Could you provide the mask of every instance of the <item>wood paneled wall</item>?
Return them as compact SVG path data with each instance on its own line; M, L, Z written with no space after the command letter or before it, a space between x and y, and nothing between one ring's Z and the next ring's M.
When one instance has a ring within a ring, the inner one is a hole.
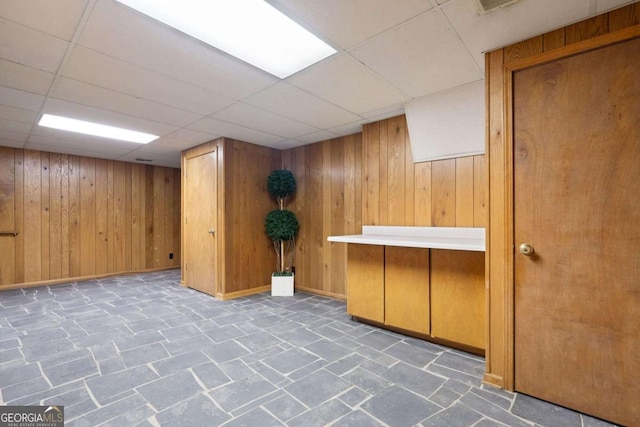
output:
M223 234L218 236L219 248L218 252L221 277L220 285L223 298L233 297L255 288L269 286L271 275L276 266L276 256L272 243L264 231L264 221L268 212L277 207L277 202L269 196L267 189L267 178L272 170L281 168L281 152L277 150L223 137L219 156L218 172L220 177L218 198L219 220L224 221Z
M426 162L414 163L410 144L405 115L363 125L363 225L438 226L457 227L484 227L486 222L485 195L485 170L484 155L480 155Z
M331 235L356 234L362 231L362 176L361 171L362 155L362 134L359 133L283 151L283 167L292 170L297 181L297 190L289 205L291 210L295 212L300 222L300 230L296 240L296 254L294 259L296 288L345 299L346 265L346 245L328 242L327 237Z
M329 235L360 234L364 225L449 226L484 227L486 222L485 194L485 163L483 155L428 162L414 163L407 128L406 119L404 115L365 125L361 134L356 134L284 151L283 166L292 170L298 181L298 192L291 203L302 223L297 243L295 262L297 288L342 298L346 298L346 244L326 242Z
M25 284L152 269L176 267L180 265L180 174L178 169L152 166L70 155L0 147L0 231L18 231L17 236L0 235L0 285ZM173 259L169 259L169 253L173 253Z
M513 159L511 136L511 124L504 121L509 115L507 110L512 94L506 84L508 68L519 61L527 61L529 66L552 57L561 57L594 48L598 43L598 37L615 37L616 32L637 30L640 25L640 2L632 4L575 24L490 52L486 54L487 114L487 159L489 170L489 225L487 255L488 262L486 272L489 285L489 330L486 356L487 370L485 381L510 390L514 388L513 343L514 327L513 322L514 266L512 165Z

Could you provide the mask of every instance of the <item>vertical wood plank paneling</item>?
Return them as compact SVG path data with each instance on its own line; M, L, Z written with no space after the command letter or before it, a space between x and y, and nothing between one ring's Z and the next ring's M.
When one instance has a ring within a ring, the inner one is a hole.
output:
M15 183L15 202L14 200L15 214L14 218L15 230L20 233L14 238L15 242L15 279L16 283L22 283L25 279L25 237L24 228L25 220L24 216L25 212L25 187L24 164L24 150L15 150L15 171L14 175Z
M355 187L354 191L355 203L355 209L354 228L351 230L352 234L358 234L362 232L363 218L363 154L363 144L362 133L354 134L354 150L355 172L355 181L354 179ZM344 293L346 296L346 288Z
M180 187L181 177L179 169L172 169L173 175L173 189L172 191L174 200L173 203L173 214L171 222L172 226L173 244L172 249L174 256L174 258L170 264L171 267L179 267L181 260L181 248L180 231L181 227L179 226L181 218L181 208L180 197L181 191Z
M432 189L432 163L430 162L415 163L415 183L414 187L415 191L415 226L431 226L432 222L432 211L431 207Z
M41 152L41 211L41 269L40 280L48 280L50 277L50 191L50 157L49 153Z
M6 147L0 147L0 230L5 231L12 231L16 230L15 219L15 162L16 160L15 149ZM8 236L0 236L0 278L0 286L6 284L15 282L15 237L6 235Z
M70 212L71 180L70 155L63 154L61 157L61 250L61 265L60 278L71 277L70 268L71 251L70 247L71 231L71 224L72 220Z
M151 166L146 166L145 170L145 236L144 241L146 242L145 247L145 268L154 268L154 253L155 241L154 234L154 214L155 210L154 203L156 201L155 196L156 196L154 188L154 168Z
M565 32L564 27L556 30L549 32L543 35L543 50L544 52L552 50L561 47L565 46Z
M62 178L66 171L63 167L61 154L50 153L50 200L49 204L50 208L50 218L49 231L50 235L49 246L50 249L49 274L50 279L58 279L62 277L62 217L62 205L63 195Z
M452 227L456 225L456 197L455 193L456 187L456 159L433 161L432 166L432 226L448 227Z
M624 29L636 25L640 25L640 3L635 3L609 12L609 31L612 32Z
M486 191L486 159L484 155L477 155L473 157L474 162L473 169L474 176L473 203L473 227L478 227L487 228L487 222Z
M174 201L173 188L173 172L169 169L165 167L165 180L164 184L165 188L164 193L165 191L165 227L163 234L165 237L165 252L161 256L161 266L166 267L170 266L173 260L169 260L169 253L173 251L174 244L173 237L173 229L172 222L174 209L173 208Z
M117 161L113 161L113 188L112 192L113 208L113 215L112 219L113 229L113 236L112 240L113 248L113 267L112 271L126 271L125 261L126 249L125 239L126 237L126 206L125 163ZM164 228L157 231L163 232Z
M95 163L96 159L87 157L80 157L80 262L80 276L94 275L96 272L96 207L95 182Z
M309 214L310 220L308 236L309 259L310 261L309 275L311 280L307 285L319 290L323 290L323 279L324 261L322 257L323 244L322 239L323 232L322 228L324 223L323 218L324 208L318 205L322 202L323 187L322 189L323 161L323 144L319 143L310 146L309 152L309 179L307 184L309 200L316 205L313 207L309 206Z
M386 128L387 132L386 138L381 138L381 144L383 140L386 142L386 163L384 156L381 159L381 165L384 165L383 170L386 169L384 176L386 180L386 196L380 199L387 198L386 209L382 208L382 212L386 213L385 223L391 225L403 225L405 222L405 161L404 126L401 127L400 122L397 118L386 120L387 126L381 126L381 130Z
M528 57L535 54L541 53L543 50L543 36L537 36L530 39L519 42L512 45L505 49L505 57L510 61L514 61L518 59Z
M144 269L145 264L144 259L144 228L144 166L139 164L132 164L132 183L131 187L132 201L131 228L132 239L131 240L131 261L133 270Z
M109 272L108 253L109 255L108 212L108 164L113 162L102 159L96 159L96 180L95 184L96 190L96 274L103 274Z
M346 161L347 151L343 139L334 139L329 142L330 150L330 163L331 167L330 182L331 201L329 206L331 222L330 226L326 228L323 234L325 249L330 255L329 259L324 261L327 268L327 277L330 281L325 290L334 294L344 287L341 282L344 282L346 275L346 245L334 245L326 241L327 233L329 229L333 233L346 234L347 221L346 212L346 194L345 184L347 175L346 166Z
M166 221L164 200L165 194L165 187L164 183L165 177L164 170L155 167L153 177L153 196L155 203L154 202L153 218L154 230L165 230L165 219ZM164 237L159 234L154 238L153 255L153 267L158 269L162 264L162 255L166 252L165 247L166 243Z
M362 144L363 156L363 224L368 225L380 225L380 189L381 181L379 164L381 155L380 146L380 122L375 122L363 126L363 140Z
M388 144L389 134L389 120L385 120L380 123L379 145L380 144L379 154L380 156L377 160L379 171L379 177L380 181L379 188L379 218L380 224L389 225L389 180L388 176L389 172L387 157L389 156L389 148Z
M415 219L416 184L415 175L416 165L413 159L413 155L407 128L406 119L403 115L396 118L396 120L402 128L402 144L404 145L405 159L405 176L404 180L405 206L405 217L402 225L412 226L416 225Z
M456 176L455 181L455 225L458 227L474 227L474 156L468 157L457 158L456 163L455 172Z
M608 14L603 14L577 23L569 26L565 27L566 45L572 44L608 33ZM507 58L505 62L509 62L509 58Z
M125 200L124 205L125 209L124 216L124 271L132 271L132 188L132 163L124 163L125 167ZM173 189L172 187L170 194L173 203L174 198ZM167 232L173 235L173 230L169 229ZM171 225L175 228L174 224Z
M25 150L24 155L24 221L26 226L23 233L24 237L24 268L25 280L29 282L41 280L42 263L41 226L42 195L41 180L41 153L37 151Z
M332 170L331 151L331 141L324 141L321 143L322 151L322 159L323 163L331 173L326 173L327 169L324 169L321 178L322 200L321 198L322 216L322 225L319 232L322 262L322 285L321 289L326 292L330 291L331 271L332 267L331 260L331 251L329 250L331 243L326 241L327 231L331 229L331 211L333 207L331 197L331 174Z
M149 167L150 185L146 188L147 176L145 166L107 160L28 150L0 147L0 229L9 231L15 229L20 233L15 237L0 238L0 245L3 255L0 264L0 286L20 284L140 270L147 268L145 256L146 243L153 245L154 238L165 242L167 249L174 251L174 260L164 260L160 268L171 266L180 250L174 236L179 236L179 207L173 206L180 193L180 170L171 168ZM148 225L145 216L147 204L152 211L156 203L165 205L162 227L156 228L152 218ZM155 203L153 191L153 176L156 169L162 177L162 200Z

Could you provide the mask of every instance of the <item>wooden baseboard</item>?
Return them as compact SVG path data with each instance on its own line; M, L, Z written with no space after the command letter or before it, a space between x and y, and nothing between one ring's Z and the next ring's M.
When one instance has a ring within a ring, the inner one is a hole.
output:
M485 373L483 380L483 383L492 386L499 388L504 389L504 378L501 376L489 373Z
M295 285L295 290L298 291L313 294L327 297L335 299L342 300L346 301L347 298L346 295L329 292L315 289L313 288L309 288Z
M269 285L264 286L243 290L234 292L226 293L216 293L216 298L222 300L229 300L252 295L260 293L267 292L271 290L271 286Z
M109 277L129 275L152 272L170 270L178 269L181 267L165 267L161 268L158 268L130 271L92 275L48 280L44 281L30 282L6 285L0 286L0 292L6 290L11 290L36 287L48 286L52 285L67 284L73 282L80 282L105 278Z

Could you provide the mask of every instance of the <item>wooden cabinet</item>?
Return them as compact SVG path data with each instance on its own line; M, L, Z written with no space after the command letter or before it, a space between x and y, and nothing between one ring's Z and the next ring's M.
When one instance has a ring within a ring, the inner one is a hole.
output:
M483 352L485 339L484 252L462 251L349 243L348 248L347 277L347 312L359 320L374 322L379 325L479 353Z
M385 246L385 262L384 266L385 276L384 290L385 300L385 324L391 326L424 334L430 334L430 302L429 275L429 249Z
M431 273L430 277L432 321L431 326L431 337L464 344L476 348L485 349L485 275L484 271L485 256L484 252L437 250L431 249Z

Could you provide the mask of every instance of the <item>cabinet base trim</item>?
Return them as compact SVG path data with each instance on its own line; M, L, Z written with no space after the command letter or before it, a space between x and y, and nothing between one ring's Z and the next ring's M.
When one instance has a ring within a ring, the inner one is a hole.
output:
M470 346L465 344L452 341L404 329L369 320L364 318L357 317L352 315L352 319L359 322L364 323L384 329L430 342L448 347L454 348L469 353L485 357L485 349Z

